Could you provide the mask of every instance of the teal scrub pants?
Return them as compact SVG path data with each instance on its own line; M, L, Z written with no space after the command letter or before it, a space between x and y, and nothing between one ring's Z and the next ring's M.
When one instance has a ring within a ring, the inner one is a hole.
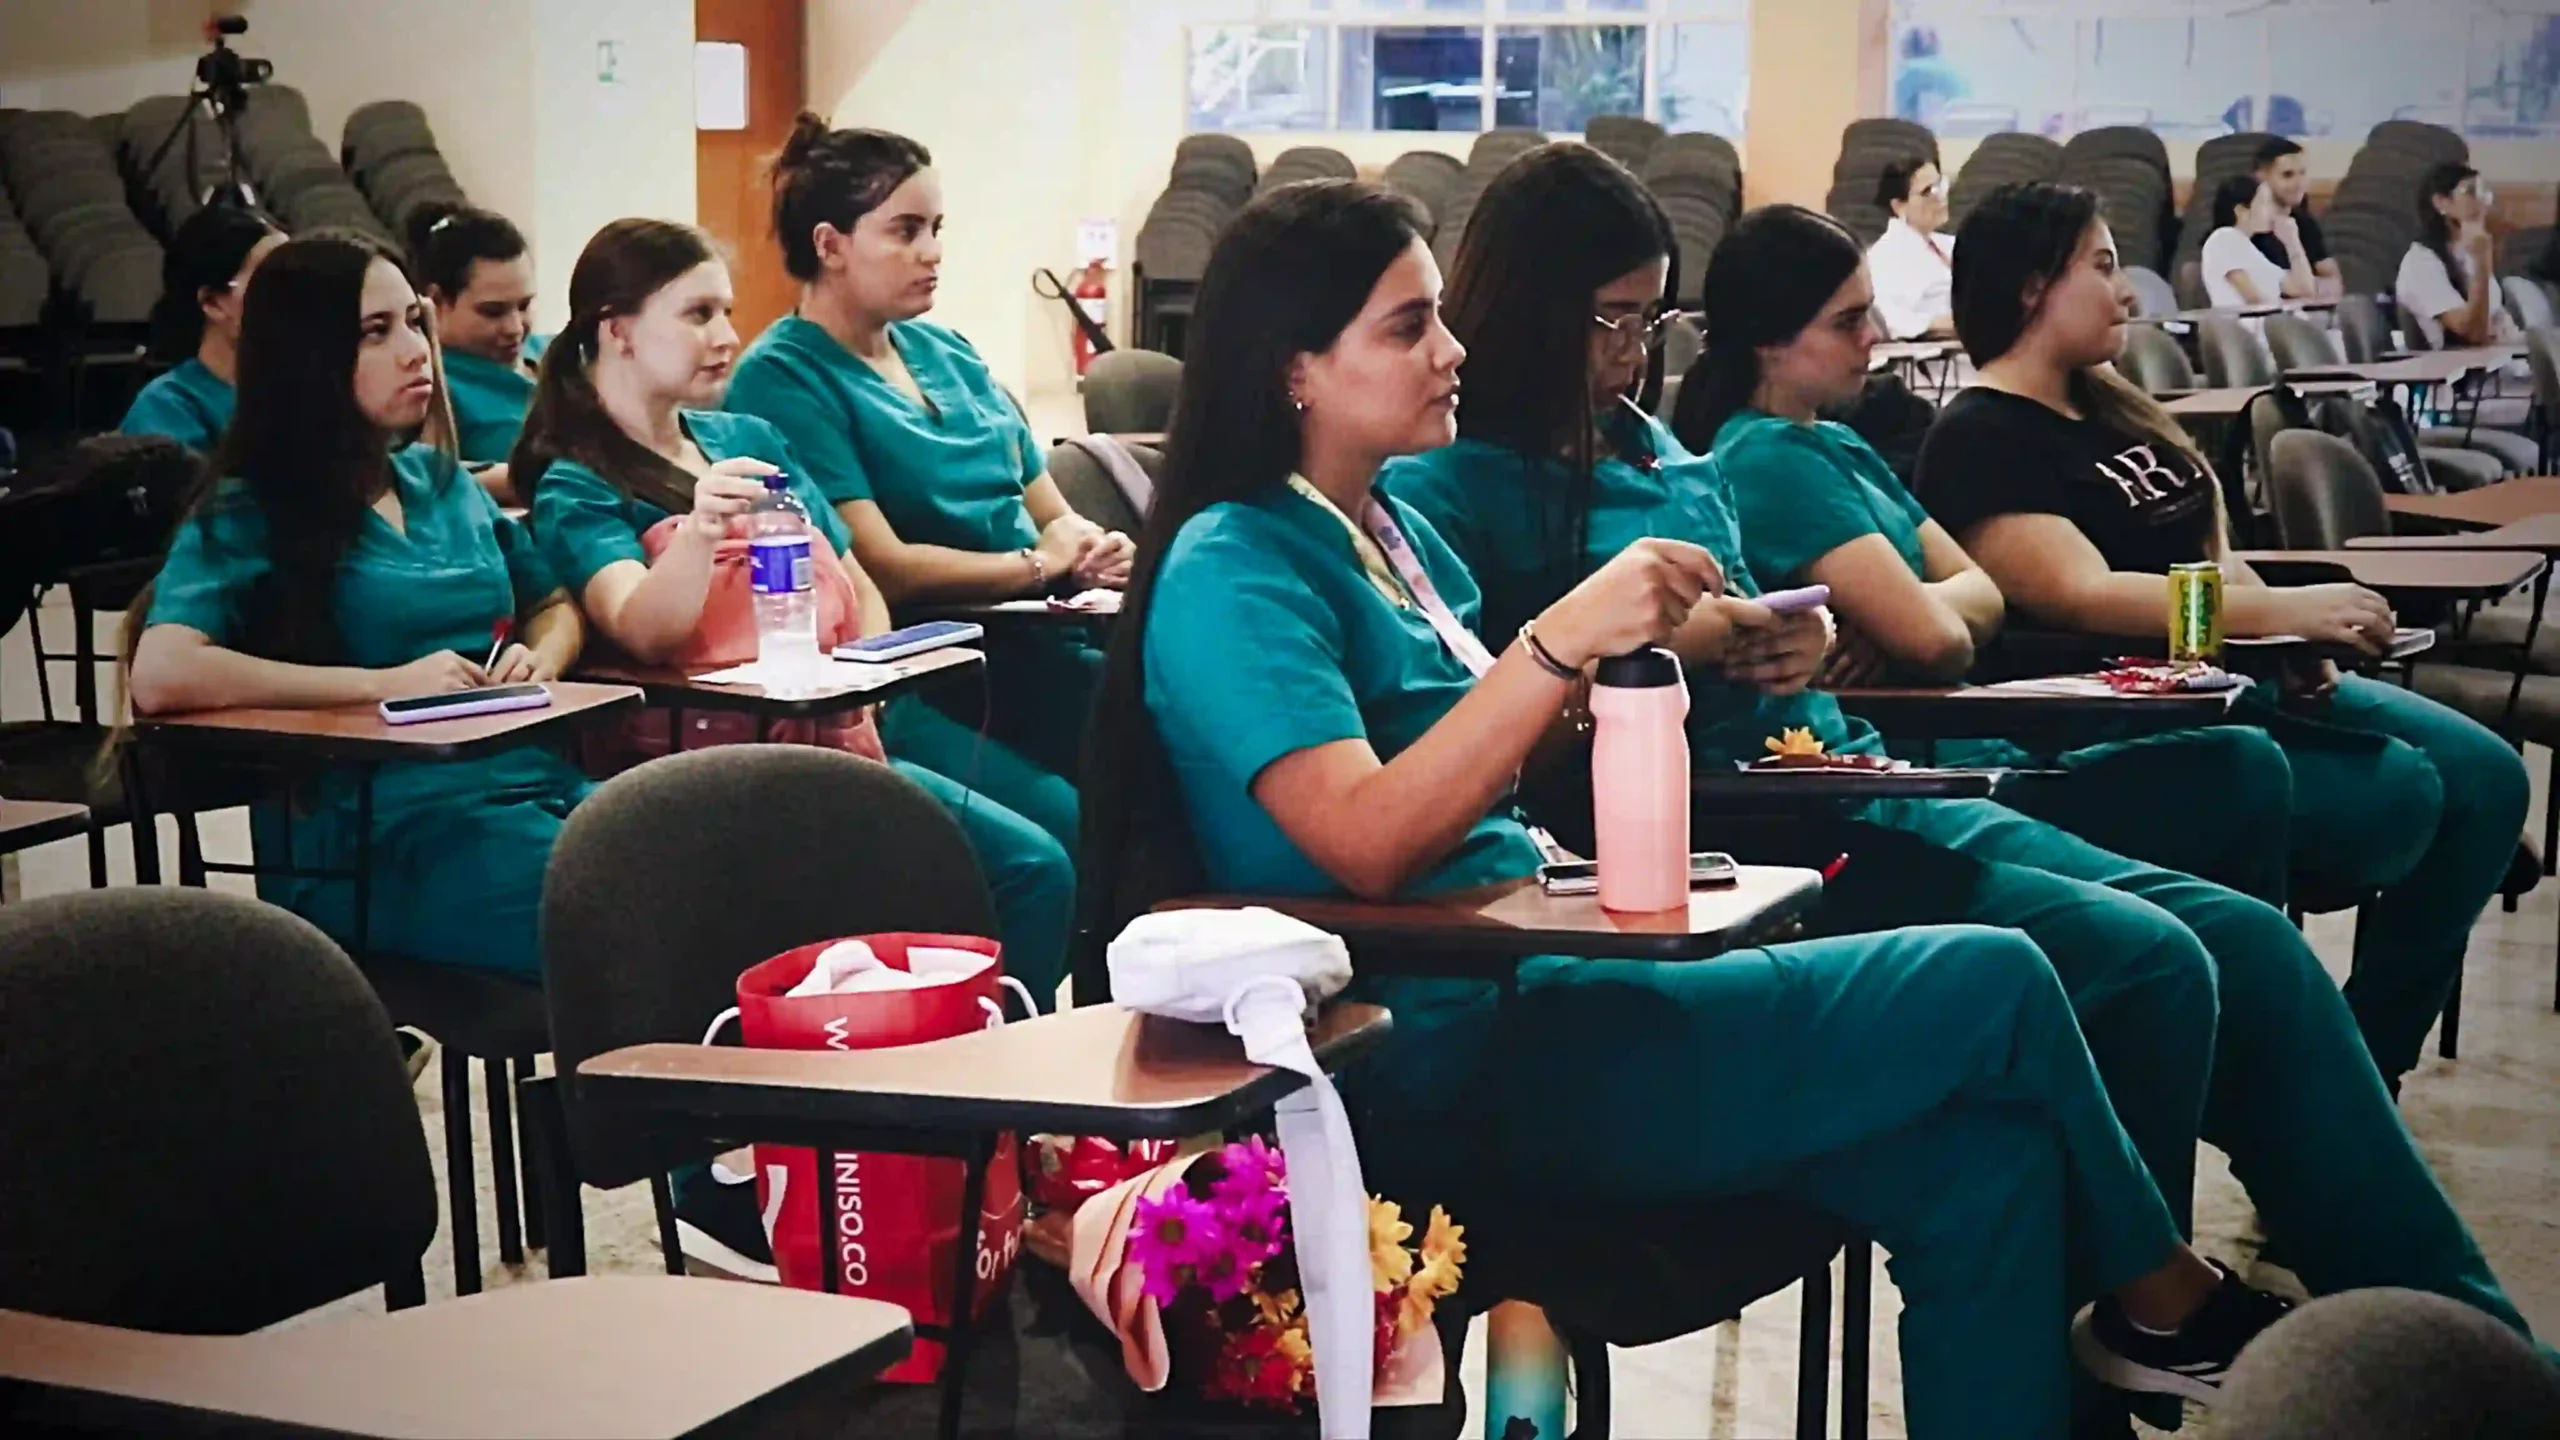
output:
M2023 936L1979 927L1947 927L1745 950L1700 963L1547 959L1526 961L1507 1029L1495 1036L1489 1000L1461 1016L1400 1004L1398 994L1447 982L1369 982L1400 1014L1388 1051L1455 1053L1433 1105L1395 1070L1346 1078L1364 1112L1390 1128L1364 1135L1363 1150L1442 1144L1480 1122L1495 1124L1514 1183L1557 1196L1556 1224L1606 1226L1611 1205L1773 1191L1794 1194L1868 1231L1886 1250L1905 1304L1900 1329L1907 1414L1915 1440L2054 1440L2068 1428L2064 1234L2086 1248L2077 1265L2111 1290L2164 1264L2178 1240L2173 1218L2113 1114L2051 966Z
M987 643L986 687L982 697L966 687L947 687L930 698L962 708L983 700L988 735L1035 768L1063 781L1071 794L1081 769L1083 740L1102 673L1103 655L1081 627L1043 626L990 634ZM1076 842L1072 828L1060 838L1072 849ZM959 729L974 736L975 724L961 723ZM974 719L974 708L957 711Z
M905 758L892 757L892 768L920 785L949 811L965 833L990 891L1005 973L1027 986L1044 1011L1053 1009L1064 974L1074 912L1076 876L1068 851L1042 827L985 794Z
M2521 757L2491 730L2425 697L2385 683L2348 676L2332 699L2303 709L2304 724L2279 714L2267 722L2292 764L2294 850L2298 871L2336 885L2380 893L2363 907L2345 997L2377 1066L2392 1088L2417 1062L2426 1034L2441 1013L2459 973L2472 926L2507 874L2530 804L2530 783Z
M882 713L881 726L885 746L891 754L962 782L1045 831L1066 854L1073 855L1079 844L1080 809L1070 770L1060 771L1034 760L990 730L985 734L917 698L889 703Z

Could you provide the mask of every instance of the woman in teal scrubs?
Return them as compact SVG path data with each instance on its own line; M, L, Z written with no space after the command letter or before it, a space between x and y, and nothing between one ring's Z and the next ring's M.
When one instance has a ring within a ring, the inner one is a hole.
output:
M865 635L888 628L876 587L849 556L842 524L812 488L787 441L761 419L714 411L738 348L727 269L700 232L688 226L638 219L612 222L590 241L573 272L566 349L551 361L515 455L514 470L530 493L534 533L544 554L602 634L644 661L671 655L694 633L708 589L711 543L765 490L758 477L785 469L861 600ZM1074 871L1066 850L1037 824L933 770L899 757L891 764L941 799L969 835L994 899L1008 970L1046 1004L1059 988L1073 911ZM655 565L644 556L641 535L672 513L690 513L705 524L683 527Z
M391 253L368 240L328 237L289 242L267 259L245 301L238 414L208 468L212 480L180 527L141 614L126 681L136 713L341 706L555 677L576 658L583 633L577 611L525 536L445 454L427 447L391 448L437 401L424 309ZM537 929L545 863L564 818L590 785L564 758L539 747L455 763L382 765L374 774L369 949L533 979L541 971ZM257 806L253 830L261 866L348 869L356 859L356 778L334 771L291 801ZM352 887L344 881L262 877L259 892L353 944ZM494 621L511 621L520 639L483 670ZM288 854L283 803L293 803Z
M1130 539L1077 515L1044 472L1042 446L967 340L920 318L932 307L942 255L940 182L922 145L881 131L835 131L805 114L773 166L775 228L787 271L803 284L797 312L774 323L739 358L727 408L769 420L787 438L851 529L853 554L896 608L996 602L1125 585L1133 552ZM893 718L888 737L924 763L961 776L1075 844L1072 788L1101 656L1078 626L1010 623L989 632L988 737L919 706Z
M2111 369L2131 306L2108 229L2088 191L2034 184L1997 192L1971 214L1960 236L1954 295L1959 334L1982 379L1948 405L1923 446L1913 488L2028 621L2056 629L2157 640L2168 601L2164 573L2172 564L2217 560L2223 568L2225 633L2238 636L2296 634L2378 654L2395 622L2382 597L2350 584L2273 588L2232 558L2215 476L2171 417ZM2380 891L2363 906L2346 997L2381 1072L2397 1089L2458 977L2473 924L2514 860L2531 794L2523 761L2502 738L2458 713L2403 688L2339 672L2323 661L2254 691L2249 714L2281 743L2291 768L2295 869L2356 891Z
M118 426L122 434L167 436L202 454L210 454L231 422L235 403L234 380L246 286L261 261L286 240L281 230L255 211L228 204L207 207L180 224L164 255L163 291L151 317L151 351L172 367L142 387Z
M1100 705L1087 858L1104 934L1179 884L1228 892L1395 896L1530 876L1540 855L1508 803L1514 776L1562 717L1581 665L1663 639L1720 577L1707 552L1675 539L1635 543L1485 655L1462 659L1426 616L1435 599L1455 626L1476 616L1475 584L1421 516L1372 490L1381 462L1451 441L1463 350L1439 321L1437 273L1405 202L1364 183L1320 182L1267 193L1231 221L1208 266L1166 471ZM1456 1179L1489 1120L1503 1137L1502 1182L1553 1198L1560 1216L1598 1205L1775 1188L1807 1198L1871 1230L1894 1258L1912 1435L2051 1439L2065 1430L2064 1214L2083 1270L2208 1374L2281 1307L2196 1259L2112 1115L2049 967L2023 936L1953 926L1742 950L1703 964L1531 959L1500 1033L1492 984L1360 977L1354 991L1391 1005L1396 1029L1378 1059L1347 1079L1372 1165ZM1148 877L1139 864L1179 843L1197 853L1195 874ZM1410 568L1399 569L1361 527L1401 530Z
M2397 1117L2336 990L2297 931L2269 906L2191 877L2135 862L1988 801L1874 801L1852 823L1812 826L1811 853L1851 855L1842 883L1826 894L1825 926L1858 929L1957 921L2019 928L2040 945L2068 991L2118 1110L2183 1225L2188 1218L2198 1135L2223 1148L2304 1279L2317 1291L2387 1283L2433 1289L2470 1301L2523 1328ZM1768 612L1742 598L1759 592L1718 466L1692 456L1657 422L1617 403L1647 368L1641 336L1665 294L1670 235L1648 195L1621 166L1585 146L1554 145L1520 158L1485 190L1457 257L1448 302L1452 328L1468 347L1467 400L1455 446L1390 464L1382 485L1422 515L1470 568L1486 594L1487 644L1648 536L1701 544L1722 564L1726 594L1703 603L1671 643L1693 662L1691 742L1698 765L1726 765L1758 755L1763 738L1803 725L1839 749L1876 749L1875 732L1845 718L1827 693L1803 688L1812 666L1771 672ZM1716 253L1705 287L1712 305L1735 284L1774 284L1773 267L1748 218ZM2192 748L2200 775L2244 780L2210 735ZM1871 856L1880 829L1918 837ZM2266 751L2280 780L2283 760L2263 738L2231 753ZM2176 793L2143 797L2138 806L2178 808ZM2247 809L2213 823L2247 830ZM2192 790L2196 806L2229 802Z
M418 207L409 221L409 253L432 307L454 424L455 448L464 462L477 466L502 465L508 458L533 397L536 368L547 338L531 335L530 320L534 297L534 269L523 235L505 216L457 203L433 202Z

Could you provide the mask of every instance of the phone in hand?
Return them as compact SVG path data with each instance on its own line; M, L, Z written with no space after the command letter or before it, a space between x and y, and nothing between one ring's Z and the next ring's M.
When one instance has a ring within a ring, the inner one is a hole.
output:
M388 724L398 725L550 706L553 698L545 685L534 683L481 687L446 693L386 700L379 703L379 713Z
M1799 588L1770 592L1756 597L1755 603L1776 614L1785 615L1827 604L1831 593L1827 585L1817 584Z
M1548 895L1564 896L1596 894L1599 887L1597 862L1588 860L1550 861L1540 867L1539 876L1542 887ZM1738 883L1738 865L1730 854L1720 852L1695 852L1690 857L1690 884L1693 889L1729 887Z
M930 621L838 645L834 650L834 658L850 662L885 663L942 648L968 643L983 638L984 628L976 623L955 621Z

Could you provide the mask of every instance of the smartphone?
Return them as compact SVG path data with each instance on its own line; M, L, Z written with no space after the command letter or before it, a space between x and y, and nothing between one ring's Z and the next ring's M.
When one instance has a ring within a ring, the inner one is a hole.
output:
M547 686L538 683L484 687L448 693L380 701L379 712L387 724L400 725L480 714L548 707L553 701Z
M954 621L932 621L906 627L837 646L833 652L835 659L865 663L884 663L983 638L984 628L977 623Z
M1826 604L1831 595L1827 585L1816 585L1767 593L1757 597L1755 602L1776 614L1787 614L1812 608Z
M1597 861L1579 860L1546 863L1539 868L1541 886L1548 894L1561 896L1596 894L1599 887ZM1690 881L1692 888L1716 888L1734 885L1738 880L1738 869L1734 857L1722 852L1694 852L1690 858Z

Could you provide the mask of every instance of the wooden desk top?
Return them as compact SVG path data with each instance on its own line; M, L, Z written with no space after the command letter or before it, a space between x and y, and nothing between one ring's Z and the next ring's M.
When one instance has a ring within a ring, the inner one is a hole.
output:
M1604 910L1595 896L1549 896L1533 877L1478 889L1383 903L1336 897L1193 897L1167 903L1158 909L1266 907L1344 937L1357 951L1365 945L1411 950L1460 951L1463 972L1495 977L1520 958L1541 955L1698 961L1764 939L1800 918L1820 899L1821 877L1811 869L1742 865L1736 886L1691 891L1688 909L1628 914Z
M345 1316L240 1336L161 1335L0 1310L0 1377L53 1387L34 1402L134 1433L151 1433L149 1406L170 1406L274 1427L381 1437L672 1437L696 1432L808 1378L873 1374L907 1355L913 1334L906 1312L887 1303L765 1286L673 1277L589 1276L517 1285L382 1315Z
M2224 719L2237 691L2163 694L2064 695L2009 691L1983 686L1940 688L1870 688L1833 692L1845 712L1861 717L1894 739L2041 738L2055 731L2085 729L2111 737L2212 725Z
M1102 1135L1116 1139L1189 1137L1250 1120L1305 1082L1298 1075L1245 1061L1240 1042L1219 1026L1174 1021L1104 1003L918 1045L848 1052L768 1050L674 1044L632 1046L587 1059L576 1070L579 1103L628 1106L733 1128L738 1139L796 1139L827 1126L909 1134L1011 1130ZM1329 1068L1348 1063L1387 1037L1393 1020L1382 1007L1337 1001L1321 1011L1312 1039L1318 1060Z
M2169 413L2182 419L2234 419L2244 413L2250 401L2274 386L2235 386L2170 393L2160 397ZM2350 378L2311 378L2295 379L2288 377L2284 387L2306 396L2355 393L2370 388L2372 382Z
M2438 535L2403 535L2359 537L2346 542L2351 550L2364 553L2429 552L2515 551L2560 557L2560 511L2533 516L2491 529L2476 529Z
M46 801L0 799L0 853L9 853L81 834L88 826L91 811L81 804Z
M2264 571L2294 566L2327 568L2385 595L2430 595L2442 598L2487 600L2502 597L2538 577L2549 563L2543 556L2525 549L2389 549L2362 548L2330 551L2241 551L2234 557ZM2270 583L2281 583L2270 573ZM2307 576L2304 583L2319 583Z
M1926 364L1953 355L1962 348L1955 340L1880 341L1871 351L1870 370L1895 364L1908 363Z
M2307 375L2355 377L2381 384L2445 384L2475 373L2496 369L2520 357L2524 352L2522 345L2505 345L2412 353L2395 359L2358 364L2320 367L2300 373Z
M2560 476L2534 476L2510 479L2469 491L2435 495L2385 494L2385 507L2394 515L2429 520L2460 529L2483 530L2507 526L2539 516L2560 514Z
M899 624L910 624L938 620L973 622L993 630L1002 627L1051 627L1062 626L1107 627L1117 620L1119 609L1097 610L1071 609L1054 606L1042 597L995 602L921 605L898 613Z
M588 723L641 702L641 692L632 686L551 681L553 704L549 708L495 713L397 726L387 723L372 704L301 710L244 708L150 717L137 721L136 732L145 738L238 755L277 755L317 762L448 761L467 759L546 740L556 731Z
M1744 770L1739 768L1701 769L1692 774L1691 798L1728 811L1748 802L1775 802L1782 806L1819 802L1898 798L1953 799L1990 797L2007 772L1987 769L1945 769L1917 766L1889 772L1810 768L1806 769Z
M2257 318L2286 313L2317 313L2333 311L2339 302L2334 298L2308 298L2246 304L2238 306L2181 310L2168 315L2137 317L2130 323L2158 325L2180 324L2192 325L2210 317Z
M896 677L887 684L864 690L844 690L816 696L774 697L759 685L705 685L674 665L645 665L615 656L600 656L597 664L581 663L574 672L578 681L638 687L649 705L700 711L741 711L777 720L834 716L887 701L927 685L958 679L986 663L982 651L954 646L883 665L864 667Z

